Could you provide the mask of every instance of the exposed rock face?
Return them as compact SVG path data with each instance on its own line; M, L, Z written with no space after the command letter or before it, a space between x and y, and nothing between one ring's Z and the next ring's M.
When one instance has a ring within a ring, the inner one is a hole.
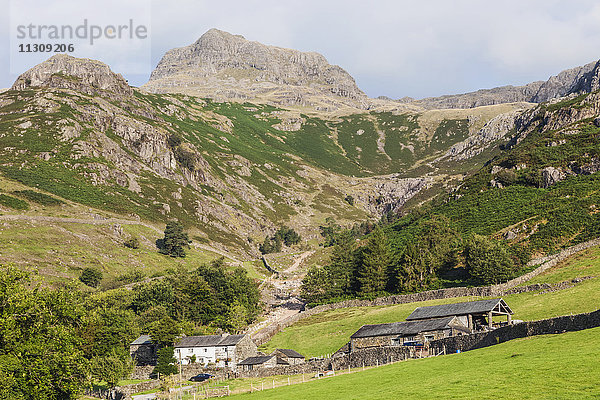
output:
M490 89L484 89L469 93L428 98L412 102L429 109L452 108L471 108L480 106L514 102L526 102L539 103L547 101L574 93L589 93L600 89L600 60L578 67L563 71L557 75L550 77L546 82L538 81L522 86L506 86Z
M566 175L565 173L558 169L553 167L547 167L542 170L542 187L546 188L564 179Z
M165 54L152 74L149 82L142 87L146 90L156 92L184 92L204 97L209 97L218 99L265 100L281 105L314 105L326 107L340 103L362 108L367 106L368 98L357 86L353 78L339 66L329 64L323 56L317 53L280 48L246 40L243 36L235 35L212 28L191 45L170 50Z
M441 157L437 160L451 160L455 161L469 159L481 153L492 144L504 139L514 131L516 119L523 112L519 110L496 116L484 125L477 133L454 145Z
M88 94L97 94L101 92L110 92L121 95L129 95L133 93L126 80L119 74L113 73L107 65L96 60L77 58L63 54L57 54L20 75L10 89L19 90L34 87L46 87L68 89Z

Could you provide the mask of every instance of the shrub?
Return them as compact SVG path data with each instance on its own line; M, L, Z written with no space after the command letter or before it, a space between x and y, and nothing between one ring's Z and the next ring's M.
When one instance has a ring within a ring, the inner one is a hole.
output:
M138 249L140 245L137 237L131 237L131 238L125 241L124 244L125 247L133 249Z
M80 276L80 281L89 286L94 288L98 286L101 281L103 276L102 272L97 268L91 267L87 267L83 269L83 270Z
M28 203L24 201L4 194L0 194L0 205L3 205L12 208L16 210L25 210L29 209L29 205Z
M64 204L64 202L51 196L44 194L45 193L36 192L32 190L22 190L12 192L16 195L39 204L47 206L54 206Z

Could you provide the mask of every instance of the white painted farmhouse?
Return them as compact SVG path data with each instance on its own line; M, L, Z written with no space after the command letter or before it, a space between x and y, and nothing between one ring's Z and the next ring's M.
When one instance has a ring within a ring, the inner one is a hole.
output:
M205 365L212 364L218 367L228 367L234 369L240 361L257 354L257 347L248 335L234 335L224 334L222 335L188 336L181 339L175 345L175 358L185 365L193 362Z

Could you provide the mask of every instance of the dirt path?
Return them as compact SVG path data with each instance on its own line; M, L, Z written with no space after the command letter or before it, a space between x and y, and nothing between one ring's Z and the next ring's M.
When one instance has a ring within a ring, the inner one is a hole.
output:
M303 263L306 258L315 253L315 252L316 251L312 250L311 251L307 251L301 254L294 262L291 266L284 271L286 273L290 273L296 270Z
M263 329L275 325L302 311L306 305L299 297L299 292L302 281L302 277L296 277L292 279L277 279L273 276L265 279L263 286L263 294L269 309L265 315L265 319L249 327L247 334L255 335ZM297 256L292 265L283 272L289 274L297 270L300 266L315 251L307 251Z

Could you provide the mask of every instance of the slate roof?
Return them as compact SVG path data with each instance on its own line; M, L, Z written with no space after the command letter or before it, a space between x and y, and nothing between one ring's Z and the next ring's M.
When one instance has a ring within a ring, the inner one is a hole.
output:
M501 298L495 298L497 299L484 300L441 305L424 307L420 307L414 310L406 319L407 321L412 320L417 320L448 316L484 313L491 311L500 303L512 314L513 312Z
M276 349L276 351L280 352L289 358L305 358L303 355L294 350L290 349Z
M455 316L450 316L448 317L431 319L420 321L405 321L392 323L371 325L364 325L350 337L353 338L359 338L380 336L399 335L405 336L410 335L414 335L422 332L426 332L451 328L450 323L454 320Z
M204 335L202 336L189 336L181 338L174 346L176 348L204 347L231 346L236 345L245 335Z
M249 357L237 364L239 365L259 365L264 363L268 361L274 357L273 355L270 355L266 356L257 356Z
M219 346L233 346L237 344L243 339L245 335L227 335L219 344Z
M131 345L135 345L152 344L152 341L150 336L148 335L142 335L129 344Z

